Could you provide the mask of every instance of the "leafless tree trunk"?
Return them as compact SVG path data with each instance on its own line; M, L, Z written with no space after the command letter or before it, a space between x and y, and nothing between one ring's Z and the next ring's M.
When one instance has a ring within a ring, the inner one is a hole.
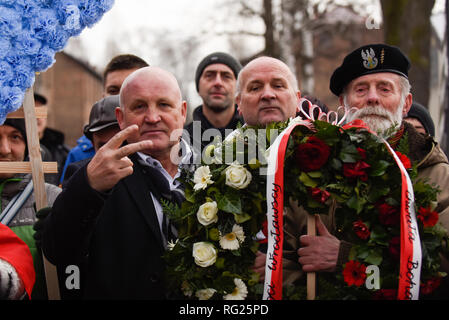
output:
M436 0L399 0L395 1L385 0L381 0L383 15L384 30L386 43L400 47L406 55L410 58L412 65L409 76L412 87L412 91L415 100L427 106L429 98L430 56L430 41L431 27L430 16Z

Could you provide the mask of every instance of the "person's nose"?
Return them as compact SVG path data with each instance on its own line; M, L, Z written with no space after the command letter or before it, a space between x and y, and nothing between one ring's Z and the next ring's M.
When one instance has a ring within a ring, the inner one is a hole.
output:
M160 113L158 109L154 106L150 106L147 110L146 114L145 115L145 121L148 123L154 124L159 122L161 119Z
M223 79L222 79L220 74L217 74L214 79L213 82L213 86L216 87L222 87L223 85Z
M269 100L277 98L276 97L276 95L273 89L268 85L266 85L263 89L261 97L261 99L265 100Z
M7 138L4 137L0 139L0 155L5 156L11 153L11 149L10 144Z
M367 96L367 104L370 105L375 106L373 105L378 105L380 100L379 97L379 95L375 87L373 87L369 89Z

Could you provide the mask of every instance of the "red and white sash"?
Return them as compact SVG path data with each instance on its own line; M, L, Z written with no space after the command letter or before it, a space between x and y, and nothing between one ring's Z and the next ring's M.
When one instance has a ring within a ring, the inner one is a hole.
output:
M291 133L296 126L301 125L311 128L311 123L307 121L293 121L276 139L269 149L267 168L267 184L266 188L267 206L267 232L268 242L263 300L282 300L282 253L284 236L283 231L284 197L284 161L287 143ZM416 215L414 207L414 199L413 186L410 178L401 161L387 141L382 140L394 158L401 172L402 185L401 196L401 248L398 299L403 300L415 300L419 298L420 279L422 252ZM355 122L353 125L370 131L364 123ZM351 123L343 127L349 129Z
M295 120L282 132L278 136L269 149L269 155L267 161L267 187L266 191L267 205L267 233L268 241L267 256L265 270L265 280L263 298L265 300L282 300L282 255L284 235L283 230L284 200L284 161L287 143L291 133L296 126L303 125L311 127L310 121Z
M422 260L422 251L416 215L414 205L414 195L412 182L403 164L395 152L388 143L384 140L385 145L393 156L401 172L402 185L401 194L401 208L400 217L401 239L400 270L399 277L398 300L417 300L419 297L420 279Z

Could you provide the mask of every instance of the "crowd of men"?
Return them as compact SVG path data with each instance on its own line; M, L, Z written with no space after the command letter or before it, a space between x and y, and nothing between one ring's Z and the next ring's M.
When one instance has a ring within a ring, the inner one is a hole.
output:
M30 259L16 259L0 254L0 297L12 299L24 298L45 299L46 295L40 250L58 269L62 299L162 299L171 297L164 287L164 261L162 257L168 242L176 239L177 231L162 211L161 198L180 203L184 200L183 187L177 179L180 174L179 165L191 162L194 155L202 152L218 136L222 139L240 123L261 126L295 117L300 112L301 94L296 77L284 62L271 57L257 57L244 66L228 53L216 52L207 56L199 63L195 76L196 88L203 102L193 112L193 122L186 125L187 107L174 74L150 65L134 55L122 55L113 59L105 69L103 98L95 103L78 145L65 156L62 174L57 182L62 184L62 190L50 182L46 184L49 207L36 214L32 194L7 225L29 246L33 257L35 277L24 275L24 264L30 263ZM434 125L425 107L413 102L411 85L408 80L409 60L398 48L383 44L371 44L357 49L347 55L330 79L330 90L339 98L341 105L358 110L348 120L361 119L374 131L382 134L395 124L400 124L389 140L393 148L406 134L411 144L410 159L418 164L418 174L441 187L436 209L440 215L440 221L449 231L449 162L434 138ZM284 284L293 283L309 272L333 272L348 260L351 244L334 237L333 214L317 216L317 236L307 236L305 230L307 213L301 208L292 206L285 218L285 241ZM0 161L23 161L27 155L26 135L23 120L9 119L0 127ZM2 213L16 194L21 194L30 180L30 175L0 174ZM65 268L72 264L81 268L81 285L71 291L65 288ZM259 251L253 269L263 277L266 255ZM182 150L181 163L173 163L171 155ZM374 53L370 62L363 58L366 51ZM14 279L9 286L3 287L4 279ZM35 279L34 290L30 290L30 282ZM23 257L23 245L17 247ZM29 229L33 227L36 231L33 237Z

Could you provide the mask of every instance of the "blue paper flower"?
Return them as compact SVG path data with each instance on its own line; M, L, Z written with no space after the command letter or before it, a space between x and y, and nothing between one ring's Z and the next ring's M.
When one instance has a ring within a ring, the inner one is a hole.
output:
M3 83L4 83L10 80L13 76L13 67L6 61L0 61L0 82Z
M12 87L17 87L24 91L33 85L34 81L34 73L29 71L32 71L28 66L24 65L17 65L13 70L14 75L8 84Z
M49 47L55 50L55 51L59 51L63 49L65 46L69 38L69 34L64 30L63 29L59 29L59 30L53 32L49 34L46 40Z
M14 44L15 49L23 55L35 55L38 53L41 46L41 41L35 38L33 34L28 31L30 30L26 30L18 35Z
M38 12L40 8L36 2L35 0L17 0L15 4L15 9L20 12L22 13L22 17L27 19L35 16L39 14Z
M52 66L55 61L54 56L56 51L52 49L47 46L43 46L33 60L34 62L34 67L35 71L42 72L46 70L51 66Z
M31 18L30 21L30 29L35 33L35 37L39 39L44 40L52 34L57 32L56 29L58 22L56 14L53 10L48 9L44 9L39 11L39 15Z
M22 26L21 23L21 17L19 13L13 9L8 7L0 6L0 36L4 36L11 37L17 36L21 31Z
M78 35L81 31L80 11L77 5L77 1L71 0L57 0L58 4L56 13L58 18L61 25L63 25L63 29L67 31L71 36Z
M2 108L1 110L4 118L5 118L7 113L17 110L21 105L24 97L24 92L22 89L15 87L6 86L2 86L0 89L0 101ZM3 120L2 124L5 121ZM3 112L7 112L5 113L3 114Z
M7 6L11 6L15 4L16 0L0 0L0 5Z
M7 54L11 48L11 43L9 38L6 38L0 37L0 59L3 59Z
M93 26L100 19L103 12L100 9L97 5L96 2L87 0L80 0L79 7L81 16L81 20L82 24L86 25L89 27Z
M115 1L112 0L0 0L0 125L3 124L7 114L19 108L22 103L25 92L34 83L35 72L47 70L55 61L54 54L64 48L70 36L79 35L86 26L90 27L101 19L104 13L110 9Z

